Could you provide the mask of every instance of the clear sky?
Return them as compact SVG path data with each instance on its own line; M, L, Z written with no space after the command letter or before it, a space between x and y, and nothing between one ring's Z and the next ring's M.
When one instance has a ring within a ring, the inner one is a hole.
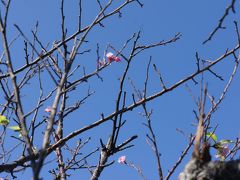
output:
M201 58L207 60L214 60L221 56L226 50L235 47L237 41L233 21L239 19L239 13L234 15L230 14L224 22L227 29L218 31L212 40L204 45L202 43L217 24L219 19L223 14L230 1L207 0L197 1L187 0L183 1L175 0L142 0L144 5L142 9L136 2L122 11L122 17L114 16L103 21L104 27L97 26L92 30L87 38L88 41L80 51L91 49L91 52L78 57L78 62L81 66L79 73L82 77L83 65L87 72L92 72L96 67L96 48L98 42L101 56L109 43L119 50L128 38L132 36L134 32L141 30L141 44L148 44L170 39L179 31L182 35L181 39L172 44L147 50L135 58L128 75L133 81L139 90L143 91L147 64L151 55L152 61L161 71L166 86L170 86L187 76L196 71L196 64L195 53L198 52ZM193 112L197 108L186 86L183 85L173 91L149 103L148 109L153 110L152 121L157 140L160 153L163 172L165 177L187 145L189 135L195 133L197 121ZM123 60L121 63L113 63L105 70L100 73L103 78L103 83L96 77L91 78L88 82L81 85L69 98L69 105L75 102L76 98L82 99L86 94L88 89L95 92L78 111L66 118L65 124L64 135L68 135L72 131L76 130L101 118L100 114L108 115L114 111L119 85L119 80L126 64ZM31 33L37 20L39 24L39 37L45 45L61 39L60 28L60 0L19 0L12 2L9 18L9 40L13 39L18 33L12 24L17 24L31 40ZM146 136L148 129L142 124L146 121L140 114L144 109L138 108L133 111L126 113L123 119L127 120L126 125L122 128L119 143L136 134L138 135L138 139L134 141L134 147L114 155L109 160L116 160L122 155L127 156L127 162L132 162L136 165L141 167L148 180L157 180L157 168L156 160L150 146L146 142ZM228 139L235 140L239 135L240 124L238 111L240 106L239 85L240 77L238 72L226 97L218 110L212 117L212 127L219 125L216 133L220 139ZM223 77L224 81L218 79L210 73L205 73L205 82L208 83L209 93L218 99L234 67L233 58L229 58L212 69ZM68 143L73 148L77 139L85 140L91 136L90 142L81 150L85 154L100 146L99 138L106 142L111 132L111 126L108 122L98 127L80 135ZM116 163L105 169L100 178L104 180L137 180L141 178L134 169ZM69 36L76 31L78 15L78 0L65 1L66 21ZM36 103L39 93L39 86L32 82L24 91L23 98L26 111L31 110ZM90 24L99 11L95 0L83 0L83 26ZM24 62L23 39L19 38L11 49L15 68L19 67ZM161 91L159 80L151 65L148 89L148 95ZM87 170L69 171L71 180L84 179L89 179L90 175ZM178 174L183 170L185 164L191 157L191 150L177 169L171 179L177 179ZM199 95L199 86L190 81L187 83L196 99ZM133 91L128 80L124 88L128 92L127 99L127 105L132 104L131 94ZM47 171L54 167L49 163L42 171L41 177L45 179L51 179L51 175ZM95 154L89 160L89 164L96 165L100 154ZM54 84L48 83L50 79L47 75L42 75L46 80L46 92L52 88ZM32 171L26 171L17 179L30 179ZM123 1L116 1L110 9L115 7ZM51 98L44 106L51 105ZM55 156L50 156L47 161L53 160ZM130 49L123 51L127 55ZM175 129L180 129L184 134L180 133ZM41 139L41 132L39 132L39 143ZM11 159L16 158L15 151ZM8 138L9 142L15 140ZM196 80L200 80L199 76Z

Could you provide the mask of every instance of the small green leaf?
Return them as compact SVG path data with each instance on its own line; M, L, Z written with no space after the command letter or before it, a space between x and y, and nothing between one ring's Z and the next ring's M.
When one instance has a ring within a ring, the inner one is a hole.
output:
M5 126L7 126L8 125L10 121L5 117L7 116L1 115L0 116L0 125Z
M19 126L9 126L8 128L13 130L17 132L22 130L21 129Z
M217 142L217 136L212 132L208 132L207 135L207 137L211 138L214 142Z
M222 145L232 143L234 143L234 141L230 140L221 140L218 142Z

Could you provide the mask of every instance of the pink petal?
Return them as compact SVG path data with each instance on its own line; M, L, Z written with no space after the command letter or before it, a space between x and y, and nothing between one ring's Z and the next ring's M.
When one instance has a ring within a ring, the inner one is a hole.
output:
M113 54L113 53L110 52L106 54L107 59L108 58L114 55Z

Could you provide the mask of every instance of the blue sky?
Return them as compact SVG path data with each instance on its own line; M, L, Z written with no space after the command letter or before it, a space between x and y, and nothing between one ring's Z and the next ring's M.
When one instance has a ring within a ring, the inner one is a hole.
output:
M121 18L114 16L103 21L104 28L97 26L90 33L87 39L89 41L81 50L91 49L90 53L78 57L78 63L85 67L87 72L92 72L96 67L96 44L99 44L101 57L109 43L119 50L128 38L135 32L141 30L141 44L148 44L169 39L179 32L183 35L181 39L172 44L147 50L135 58L128 75L133 81L138 89L143 90L147 65L150 56L152 56L152 62L160 69L167 86L171 86L179 80L196 71L195 54L197 50L201 59L214 60L223 54L227 48L231 49L237 44L233 21L239 17L239 13L234 15L230 14L224 24L227 28L216 33L212 41L204 45L202 43L216 25L230 1L192 1L188 0L184 1L172 0L167 1L151 0L146 0L142 9L135 3L124 9ZM188 137L191 133L195 133L195 128L192 124L197 122L193 113L197 108L190 94L184 85L149 103L148 110L153 109L152 121L160 152L164 177L177 160L188 143ZM95 92L78 111L67 117L65 124L64 135L91 123L99 119L102 112L106 115L114 112L120 78L126 64L122 62L112 64L99 74L105 79L102 83L97 77L91 78L88 82L80 85L69 99L69 105L77 99L85 96L88 88ZM13 2L10 9L8 38L11 39L17 35L17 31L13 26L14 22L19 25L26 35L30 36L35 24L39 20L39 37L45 45L61 38L60 29L60 2L55 0L50 1L44 0L19 0ZM126 155L128 162L132 162L141 167L145 176L150 180L157 179L156 161L150 147L146 142L146 135L148 131L144 125L145 120L140 114L144 109L139 108L125 114L124 119L128 120L122 130L119 141L123 141L129 137L136 134L140 137L134 141L135 147L114 155L110 160L117 160L119 156ZM234 139L239 136L239 122L238 118L239 106L239 74L238 72L229 92L218 110L212 117L212 126L218 125L217 134L220 139ZM209 93L218 99L234 67L233 58L228 58L212 69L223 77L225 81L221 81L209 73L205 73L205 80L208 84ZM69 145L74 145L77 139L85 139L92 136L90 143L83 148L82 152L86 153L100 146L99 140L100 136L106 143L111 131L111 124L108 122L85 133L70 141ZM137 173L131 168L115 163L103 172L100 179L108 180L141 179ZM78 4L77 0L65 2L66 20L69 35L77 30ZM39 92L37 83L33 81L28 87L23 89L23 98L26 111L32 109L37 100ZM83 1L83 26L90 24L98 12L96 1ZM11 49L15 68L20 67L24 60L23 39L19 38ZM162 90L159 81L151 65L150 72L148 95ZM85 170L68 172L73 175L68 179L89 179L89 173ZM195 97L199 97L199 86L190 81L186 82ZM191 155L191 151L177 169L171 179L176 179ZM128 105L132 104L131 94L133 90L128 81L123 89L129 92L127 101ZM53 165L49 164L43 169L41 176L47 179L51 178L48 171ZM95 165L100 154L96 154L89 159L89 164ZM32 171L26 171L19 179L30 179ZM45 82L46 93L54 85L49 82ZM176 129L181 129L185 135L180 134ZM113 4L112 9L117 6L119 2ZM128 48L123 53L128 54L130 49ZM51 98L45 105L51 105ZM38 133L39 139L41 141L41 132ZM42 78L50 79L46 74ZM52 160L55 156L50 156L48 160ZM82 75L82 67L78 73ZM16 157L14 152L12 159ZM200 80L200 76L195 79Z

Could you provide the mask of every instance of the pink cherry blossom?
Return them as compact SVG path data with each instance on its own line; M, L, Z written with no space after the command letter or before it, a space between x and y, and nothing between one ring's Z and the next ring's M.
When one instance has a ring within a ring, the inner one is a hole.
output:
M47 109L46 107L44 111L48 113L50 113L52 109L50 108L52 107L47 107Z
M119 62L122 60L120 58L116 56L111 52L110 52L106 54L107 59L108 57L108 62L110 63L116 61L114 62Z
M118 163L122 164L126 164L126 156L122 156L118 158Z

